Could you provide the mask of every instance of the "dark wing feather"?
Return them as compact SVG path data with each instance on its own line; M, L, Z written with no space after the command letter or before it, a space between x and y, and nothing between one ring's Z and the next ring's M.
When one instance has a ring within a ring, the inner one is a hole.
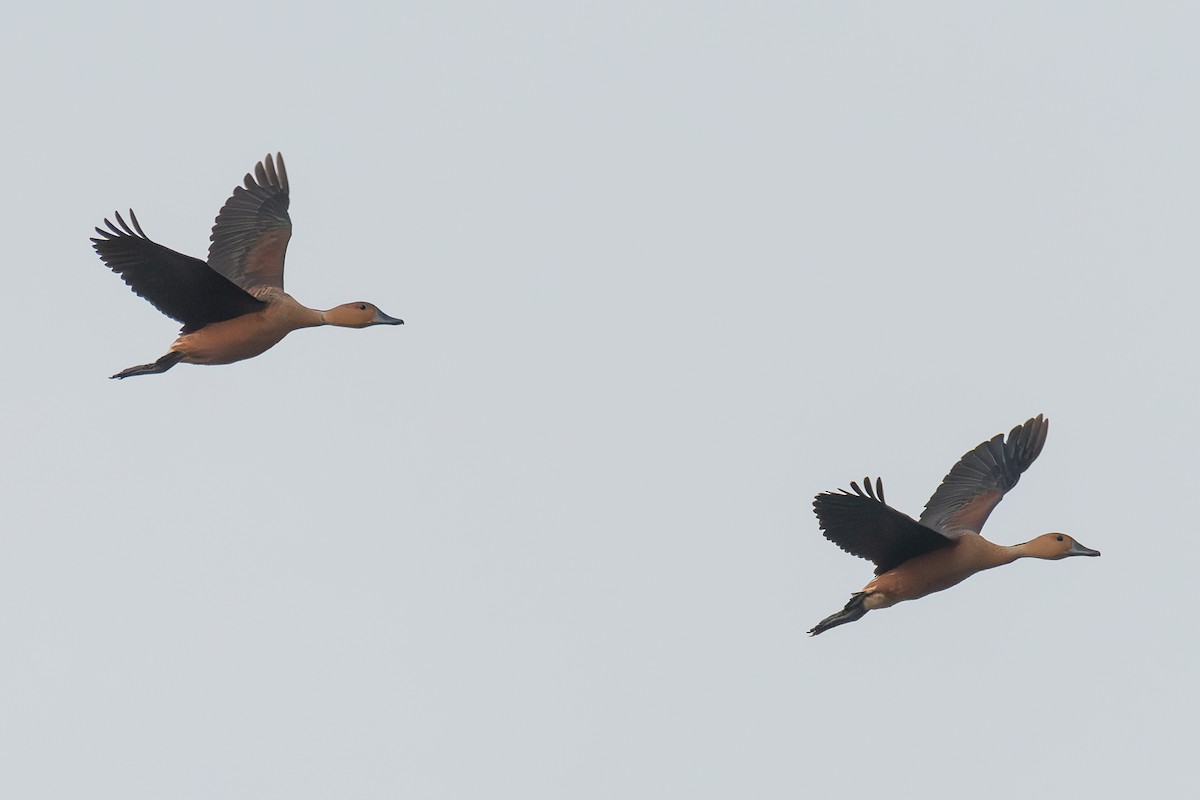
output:
M218 214L212 231L208 262L210 267L247 291L262 286L283 288L284 259L292 228L288 212L289 190L285 166L281 154L274 159L269 155L256 165L254 175L246 174L244 187L236 187Z
M820 493L814 500L814 509L825 537L848 553L872 561L876 566L875 574L879 575L915 557L952 544L953 540L921 524L884 503L882 481L877 479L874 489L869 478L864 480L865 491L852 482L853 493L845 491Z
M203 261L179 253L147 239L134 214L130 211L132 229L117 212L117 224L104 219L107 229L95 228L100 237L91 239L96 251L107 266L122 277L135 293L146 299L164 314L182 323L184 333L193 331L212 323L230 319L260 310L266 305L209 268Z
M1044 445L1048 431L1048 420L1040 415L1012 429L1006 442L1002 433L965 454L951 470L926 505L919 523L949 535L980 531L991 512L1006 493L1016 485L1021 475L1039 455Z

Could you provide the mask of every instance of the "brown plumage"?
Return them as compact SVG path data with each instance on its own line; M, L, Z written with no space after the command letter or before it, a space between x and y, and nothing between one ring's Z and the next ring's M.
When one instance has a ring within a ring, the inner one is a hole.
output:
M110 377L119 378L165 372L177 363L226 364L257 356L282 340L291 330L326 325L359 328L380 324L399 325L404 321L389 316L370 303L356 301L323 312L303 306L283 290L284 259L291 234L288 178L282 155L267 155L233 192L219 212L212 231L208 262L180 254L148 239L131 209L129 224L117 212L115 224L107 219L91 241L100 258L138 294L167 316L182 323L181 332L168 353L152 363L131 367Z
M825 537L849 553L874 562L876 578L855 594L842 610L821 621L808 633L815 635L836 626L858 620L870 610L886 607L946 589L979 572L1025 557L1055 560L1071 556L1100 556L1099 552L1085 547L1063 533L1047 533L1021 545L1000 546L985 539L978 533L994 508L1040 453L1048 431L1048 421L1040 415L1013 429L1006 440L1002 433L966 453L946 476L917 521L886 504L881 480L864 479L863 488L852 482L853 492L821 493L815 498L814 509Z

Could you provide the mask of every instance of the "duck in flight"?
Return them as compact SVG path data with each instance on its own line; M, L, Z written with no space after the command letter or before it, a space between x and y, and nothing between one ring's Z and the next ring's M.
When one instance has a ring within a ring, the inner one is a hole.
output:
M138 294L167 316L183 324L179 335L167 354L152 363L131 367L110 377L118 379L165 372L178 363L227 364L261 355L295 329L328 325L353 328L404 324L367 302L347 303L325 311L304 307L283 289L284 257L291 234L288 178L282 155L266 156L233 192L215 219L207 263L161 246L147 237L131 209L129 224L117 212L115 224L107 219L91 241L100 258Z
M1048 432L1048 421L1041 414L1012 429L1006 441L1002 433L965 454L946 476L917 521L886 504L881 480L851 483L852 491L826 492L816 496L813 507L825 537L848 553L874 562L876 578L852 596L843 609L820 622L808 632L814 635L861 618L870 610L884 608L952 587L974 574L1027 557L1056 560L1072 556L1100 556L1100 552L1087 548L1064 533L1047 533L1021 545L1003 546L984 539L979 532L994 508L1041 452Z

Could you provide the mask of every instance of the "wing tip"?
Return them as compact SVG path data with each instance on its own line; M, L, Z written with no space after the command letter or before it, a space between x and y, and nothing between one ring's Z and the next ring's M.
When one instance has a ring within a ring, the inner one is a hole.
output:
M858 481L850 481L851 491L844 488L823 491L817 494L813 500L814 512L820 516L819 510L825 503L845 497L862 497L886 505L884 497L882 479L877 477L872 485L872 478L866 477L862 481L862 487Z
M1024 471L1040 455L1048 435L1049 421L1044 414L1040 413L1017 426L1010 432L1005 448L1005 455L1013 460L1020 471Z
M286 169L281 152L273 154L269 153L261 160L256 163L252 172L247 172L244 177L244 189L249 190L261 189L268 190L277 190L286 196L289 192L289 187Z
M107 230L98 226L93 229L103 238L91 238L92 243L97 244L119 238L132 237L149 240L148 236L143 231L133 210L129 208L128 213L132 227L124 218L119 210L115 211L113 216L116 220L116 224L106 216L102 221Z

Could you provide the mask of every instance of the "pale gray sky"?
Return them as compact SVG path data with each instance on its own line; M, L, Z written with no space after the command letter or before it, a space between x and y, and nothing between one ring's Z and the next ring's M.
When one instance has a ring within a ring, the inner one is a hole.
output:
M1189 605L1198 540L1190 516L1195 488L1198 215L1200 11L1176 4L480 3L171 6L118 2L21 7L0 25L7 260L0 579L0 796L18 798L747 798L1161 796L1190 790L1199 656ZM87 242L93 224L131 205L155 241L203 257L213 217L242 174L273 150L285 153L293 191L288 290L312 307L364 299L407 321L405 328L301 331L255 361L116 382L106 376L164 353L177 328L105 270ZM1053 420L1046 449L984 531L1005 544L1064 529L1105 557L1017 564L810 640L803 633L869 579L872 567L822 540L810 508L813 494L880 473L892 504L914 515L963 451L1041 411Z

